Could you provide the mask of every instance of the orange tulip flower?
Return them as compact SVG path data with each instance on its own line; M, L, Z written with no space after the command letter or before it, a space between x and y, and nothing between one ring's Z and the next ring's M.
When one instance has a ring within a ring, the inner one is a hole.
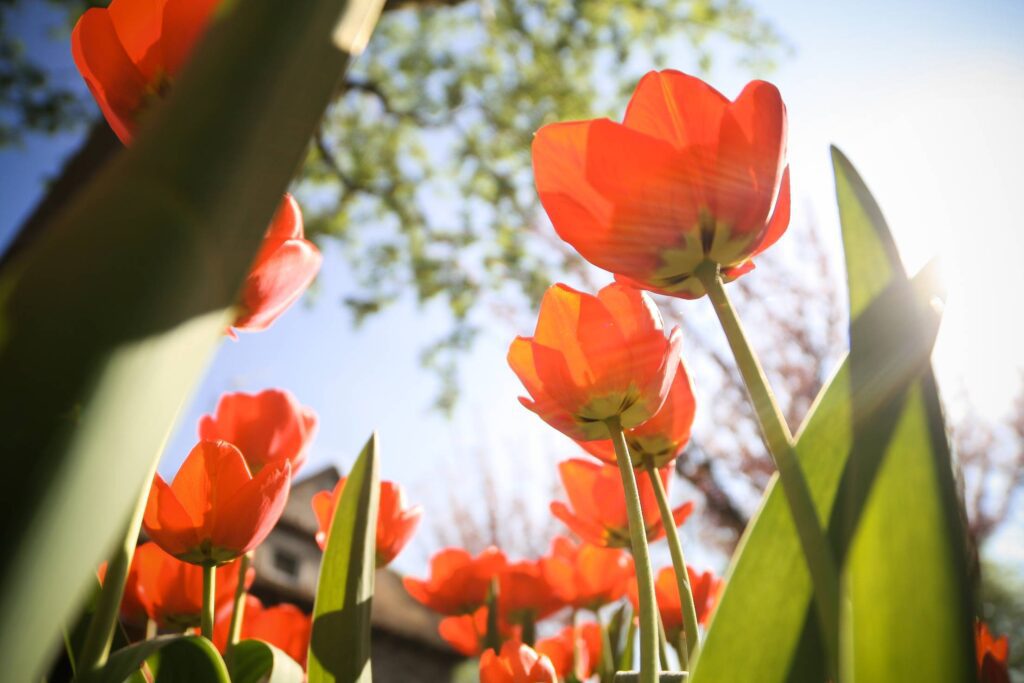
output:
M408 506L402 486L388 481L382 481L380 485L378 516L376 531L376 567L386 567L401 551L417 529L422 516L423 510L421 506ZM318 521L318 529L315 538L321 549L325 548L336 505L342 493L347 478L341 478L331 492L321 491L313 496L311 504Z
M205 565L220 564L240 556L259 545L272 529L282 514L289 493L291 464L285 460L266 466L254 478L239 450L227 442L202 441L190 452L170 486L158 474L154 479L143 518L143 527L151 539L167 552L184 561Z
M214 414L201 416L198 427L199 439L205 441L224 440L237 446L241 451L252 473L257 473L266 465L284 460L290 460L293 476L305 462L311 441L316 432L318 420L315 411L300 405L291 392L279 389L268 389L255 394L241 392L227 393L220 397Z
M656 600L666 632L671 642L676 643L683 628L682 604L673 566L668 566L659 571L655 581ZM708 571L699 573L688 565L687 569L694 600L698 623L702 626L706 624L715 608L724 583ZM635 609L639 609L635 577L630 583L628 592L629 598Z
M1004 635L998 638L994 638L987 625L978 619L975 626L976 652L980 683L1010 683L1008 666L1009 650L1008 638Z
M267 607L256 597L246 594L245 606L240 635L240 639L258 639L275 646L305 668L311 631L311 617L294 605L285 603ZM213 642L223 654L226 650L234 605L229 601L217 611Z
M138 119L150 103L163 95L179 72L196 42L206 28L218 0L112 0L107 8L90 8L80 17L73 30L71 40L74 61L112 129L125 145L130 143L137 128Z
M624 595L634 570L631 556L626 551L615 548L604 548L584 543L578 545L565 536L557 536L553 541L549 555L541 560L546 579L560 599L573 608L595 610L606 604L616 601Z
M438 631L442 638L458 652L468 657L478 656L483 651L484 640L487 634L487 625L489 612L487 607L481 607L473 613L446 617L440 620ZM510 624L499 615L498 624L498 635L502 643L512 638L519 639L521 632L520 627Z
M202 570L198 566L177 560L163 551L154 542L146 542L136 548L129 570L121 611L125 618L135 623L146 621L147 616L162 627L177 629L199 625L202 606ZM216 589L215 604L220 607L231 604L239 578L240 563L236 561L220 566L216 571ZM250 567L245 577L245 586L251 585L256 574Z
M631 459L635 467L641 467L648 458L657 467L665 467L672 463L683 450L689 440L696 407L693 392L693 385L683 362L681 361L668 395L660 410L648 421L639 426L625 431ZM611 464L617 464L612 440L578 442L587 452Z
M559 501L551 502L550 511L586 542L597 546L631 548L627 511L618 467L577 459L570 459L559 464L559 473L568 496L571 507ZM637 481L648 541L658 540L665 535L653 488L648 477L639 477ZM681 525L692 512L693 502L687 502L673 511L675 525ZM658 470L667 489L670 481L669 472L667 468Z
M411 596L432 610L447 615L472 614L486 602L493 581L508 562L500 550L492 546L474 558L467 551L457 548L448 548L440 551L431 558L429 580L422 580L406 576L402 582Z
M500 656L492 649L485 651L480 658L479 671L480 683L557 683L556 673L549 658L539 654L527 645L514 641L510 641L501 647Z
M541 561L526 561L507 564L498 575L499 590L498 601L501 612L509 622L523 624L537 621L561 609L565 604L546 577Z
M676 71L649 72L638 84L621 124L605 119L558 123L545 126L536 133L532 148L536 185L542 202L558 235L594 265L616 274L618 280L661 293L686 298L698 298L705 290L693 272L704 260L719 264L726 279L732 279L753 268L750 259L775 242L788 227L790 208L789 176L786 161L787 123L785 106L776 87L763 81L751 81L733 102L699 79Z
M537 642L536 651L550 659L558 677L563 679L574 673L577 680L584 681L594 673L600 663L602 643L602 634L600 624L590 622L575 626L567 626L555 636ZM576 664L573 668L574 659Z
M305 239L301 211L295 199L289 194L285 194L266 233L260 250L244 282L240 299L241 311L232 325L235 330L248 332L265 330L299 298L316 276L322 262L322 257L317 247L310 241Z
M582 441L611 438L605 420L618 417L624 429L635 427L650 419L662 407L678 368L679 336L678 328L666 339L660 314L649 297L639 290L616 283L605 287L595 296L579 292L563 284L551 286L543 297L534 338L516 337L509 350L508 361L530 395L519 400L552 426L573 438Z

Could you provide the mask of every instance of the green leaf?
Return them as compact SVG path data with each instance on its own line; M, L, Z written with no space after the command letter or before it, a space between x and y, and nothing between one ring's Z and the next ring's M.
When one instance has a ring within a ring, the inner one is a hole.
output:
M121 683L136 674L145 662L154 677L154 683L229 683L227 668L215 646L206 638L195 636L166 635L147 640L114 652L110 657L106 665L97 671L79 676L75 683Z
M347 478L341 497L336 506L322 562L312 618L313 622L308 661L308 683L370 683L372 679L370 657L370 620L375 570L375 545L379 492L377 437L374 433L365 446Z
M940 291L931 266L910 282L891 267L886 246L865 241L851 250L850 274L856 284L862 272L872 278L870 292L855 286L850 353L816 402L798 436L797 452L821 519L833 520L829 531L836 532L833 516L850 501L845 488L848 467L862 448L885 453L893 439L899 436L894 423L906 406L907 389L926 371L940 316L933 304ZM811 584L783 494L773 481L766 492L761 509L746 531L729 572L727 586L712 622L694 672L694 683L718 681L771 683L785 681L823 681L826 675L811 599ZM870 229L876 230L877 207L859 205ZM850 209L841 205L844 231L854 230L845 214ZM861 259L883 260L875 265L861 263ZM897 644L903 635L885 636ZM893 556L874 560L883 564ZM837 184L844 182L837 173Z
M303 683L305 675L302 667L281 650L266 642L255 639L247 639L236 644L230 653L231 683Z
M95 612L96 604L102 587L97 579L90 588L90 595L86 605L72 626L64 629L64 651L61 657L61 666L67 666L72 674L76 673L76 663L84 645L89 626ZM111 646L112 650L116 650L129 646L129 641L122 626L119 622L114 630ZM132 677L131 683L144 683L144 679Z
M116 157L56 215L43 237L0 275L0 429L5 470L0 480L0 547L0 655L6 680L38 680L59 644L60 630L85 600L89 576L113 545L182 404L187 400L231 317L236 295L266 227L353 52L359 53L375 23L383 0L306 0L285 6L273 0L224 1L217 20L165 103L156 108L133 146Z
M906 392L900 411L872 424L892 432L886 449L879 448L876 437L868 429L858 430L831 526L845 560L843 622L847 626L840 664L846 678L883 683L917 680L961 682L975 677L971 584L967 571L967 537L963 524L964 512L956 491L951 455L934 375L928 367ZM899 282L905 275L886 223L857 172L838 149L832 149L849 274L851 311L862 310L888 279ZM868 343L859 336L870 331L851 329L851 346ZM862 259L867 255L880 263L869 269ZM862 418L855 410L854 421Z

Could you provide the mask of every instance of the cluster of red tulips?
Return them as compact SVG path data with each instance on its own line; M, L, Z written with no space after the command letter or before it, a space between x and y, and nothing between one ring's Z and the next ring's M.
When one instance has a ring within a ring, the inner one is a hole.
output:
M616 281L592 295L557 283L543 297L534 336L514 339L507 360L527 391L521 403L596 459L569 459L558 466L569 502L552 502L551 511L579 540L558 536L545 557L511 562L495 547L475 556L454 547L434 555L427 580L405 579L409 594L443 616L440 633L458 652L479 657L482 683L610 679L617 669L633 667L633 628L639 631L640 682L655 683L673 647L680 670L689 670L700 652L701 630L714 609L723 582L686 564L677 528L692 512L692 503L671 510L667 495L673 466L688 440L696 406L677 328L667 334L651 293L690 299L709 295L749 392L769 451L775 460L814 586L826 651L836 654L829 626L837 623L836 570L793 449L793 441L723 287L754 268L752 259L778 240L789 224L790 204L786 109L775 86L754 80L732 101L699 79L672 70L648 73L640 82L620 123L605 119L550 124L537 132L532 151L539 197L558 235L595 266L613 274ZM199 425L199 440L170 484L155 476L141 522L150 542L138 546L126 575L121 617L153 632L196 628L226 651L243 636L271 642L302 664L307 654L311 620L293 605L265 606L245 592L253 579L248 557L276 525L316 428L317 417L286 391L268 390L255 395L229 393ZM216 0L114 0L107 9L87 10L73 30L74 59L107 120L127 146L153 103L168 90L208 22ZM285 194L243 287L229 334L266 329L303 292L319 270L321 254L303 235L301 211L292 196ZM399 485L382 482L376 536L376 567L388 565L420 523L421 509L408 504ZM1006 680L1006 643L978 625L978 667L984 681ZM627 600L633 605L624 654L613 653L603 607ZM332 492L318 494L312 504L321 528L316 540L324 548L344 481ZM537 622L571 610L569 625L550 638L537 639ZM666 538L673 564L654 574L648 544Z

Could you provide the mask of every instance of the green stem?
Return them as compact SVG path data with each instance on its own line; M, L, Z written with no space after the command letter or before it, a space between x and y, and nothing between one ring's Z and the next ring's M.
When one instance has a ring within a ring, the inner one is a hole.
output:
M203 603L201 617L201 632L203 636L212 641L214 624L216 567L212 565L202 565L203 587ZM243 577L239 577L239 581L244 581Z
M118 625L119 612L132 558L134 554L156 465L154 461L119 543L109 559L103 583L93 616L90 622L78 661L78 670L88 672L101 668L107 661L114 633Z
M689 655L684 633L681 630L677 638L676 646L680 662L680 666L683 671L689 671L690 667L689 662Z
M501 636L499 628L499 615L498 608L499 586L497 578L493 578L491 582L490 590L488 591L487 604L487 621L486 632L484 635L484 649L493 649L498 652L501 646Z
M521 622L521 639L523 643L531 647L535 646L536 636L536 620L532 611L527 611L523 616Z
M235 645L239 642L244 619L246 595L245 577L253 560L251 552L243 555L240 560L239 567L239 577L233 601L233 609L230 623L226 654L226 658L229 662Z
M600 629L602 639L601 646L601 660L599 670L599 676L601 683L605 683L613 679L615 671L615 666L610 635L608 629L602 619L599 608L593 610L596 622Z
M658 620L658 646L660 663L662 668L666 671L672 671L668 658L668 643L663 621L659 611Z
M824 642L834 680L838 661L838 572L807 483L797 458L794 441L784 417L769 386L764 372L747 339L738 317L725 291L718 265L708 261L697 267L696 274L706 289L735 358L756 414L767 448L775 463L810 573Z
M646 527L643 516L637 484L620 419L616 416L606 421L614 446L623 486L638 588L640 644L640 683L658 683L660 668L658 648L658 619L651 562L646 535Z
M685 634L685 640L680 639L688 651L680 653L680 660L695 661L700 646L697 616L683 550L664 484L651 458L645 458L644 465L654 490L670 551L674 571L680 596Z

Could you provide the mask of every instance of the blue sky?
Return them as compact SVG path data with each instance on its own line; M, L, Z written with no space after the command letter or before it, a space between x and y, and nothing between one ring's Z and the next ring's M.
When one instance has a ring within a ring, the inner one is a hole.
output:
M833 245L839 244L828 144L837 143L858 167L879 200L911 269L939 254L951 286L946 319L935 360L946 394L967 394L983 415L996 416L1005 411L1024 367L1024 329L1019 313L1024 274L1017 261L1024 245L1015 201L1024 186L1022 124L1024 111L1024 4L1012 1L807 3L793 1L756 3L795 49L769 78L781 88L790 114L790 156L794 185L794 224L814 219ZM340 301L353 285L337 249L325 243L325 264L316 294L286 313L270 331L223 343L167 451L162 471L171 476L193 442L197 416L211 409L222 391L285 386L320 413L322 425L306 471L333 463L346 469L373 428L381 432L383 477L402 481L435 522L445 519L448 494L472 508L484 502L476 488L482 458L503 487L543 512L554 484L554 463L576 451L517 403L518 385L503 359L514 330L501 324L486 332L463 366L463 399L450 422L429 409L437 388L433 376L419 368L419 349L446 329L445 311L403 300L354 331ZM0 246L40 194L45 179L76 144L75 135L30 142L22 149L0 151ZM709 76L714 85L733 97L751 75L722 59ZM397 566L416 572L438 541L428 530ZM65 78L75 78L69 55L59 43L44 52ZM45 45L38 27L26 21L30 44ZM682 55L677 63L651 64L651 68L693 68ZM679 303L700 315L706 302ZM722 558L696 556L716 565Z

